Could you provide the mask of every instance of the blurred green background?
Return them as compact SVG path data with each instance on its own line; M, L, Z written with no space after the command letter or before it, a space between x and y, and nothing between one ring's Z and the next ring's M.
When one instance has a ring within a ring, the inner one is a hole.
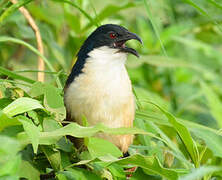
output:
M122 25L131 31L137 33L142 39L144 44L141 46L135 42L129 42L130 46L135 47L142 57L138 59L130 56L127 66L133 84L138 93L139 98L147 98L167 107L170 111L179 116L199 123L208 125L213 127L217 127L217 123L210 112L209 107L206 103L200 83L201 81L205 81L209 85L219 98L221 97L221 66L222 62L221 55L222 48L221 44L222 40L221 33L221 3L214 1L200 0L194 2L200 7L196 8L185 1L173 0L156 0L147 1L148 8L146 8L143 1L98 1L75 1L76 4L89 14L90 20L74 7L64 1L34 1L28 4L27 8L30 12L39 27L44 44L45 55L50 61L57 71L63 70L65 73L69 73L75 57L81 45L88 35L96 28L96 24L100 24L113 23ZM21 45L10 43L0 43L0 65L14 71L29 70L37 70L37 56ZM35 35L31 28L27 23L23 15L18 10L7 18L0 29L0 34L17 38L36 46L36 40ZM23 75L36 79L38 73L23 73ZM50 75L46 74L47 81L52 80ZM93 25L91 19L95 21Z
M222 146L221 131L217 131L222 127L222 38L222 0L144 0L105 0L78 0L74 1L68 0L22 0L21 2L28 10L39 27L44 45L44 54L55 69L63 85L68 74L75 60L76 55L81 45L90 33L98 26L103 24L112 23L121 25L140 36L143 41L143 45L133 41L128 42L129 46L135 48L141 56L139 59L129 55L127 63L127 69L131 79L137 99L138 112L136 117L135 126L156 134L161 134L153 129L155 128L139 120L145 114L147 118L158 125L172 141L179 141L175 134L170 132L171 128L157 123L158 119L164 117L155 107L146 102L151 101L170 112L179 119L185 120L187 129L193 128L193 124L189 124L189 121L212 128L214 132L218 132L218 144L215 145L215 156L220 158L211 157L210 164L221 166ZM11 8L12 4L7 0L0 0L0 66L31 79L37 81L37 72L38 56L23 45L14 41L4 40L6 36L22 40L32 46L37 47L35 35L22 14L18 10ZM163 145L139 135L135 140L135 146L141 144L149 146L150 150L148 155L159 154L151 151L159 151ZM191 130L191 133L197 142L199 150L215 139L208 134L202 138L209 138L209 142L198 141L203 135ZM54 74L49 73L50 69L46 66L46 82L56 86ZM5 73L1 70L0 75L2 79L1 84L7 79ZM6 87L1 85L2 92L0 97L10 97L2 90ZM13 100L21 95L11 95ZM156 150L151 144L155 142ZM205 161L206 166L210 161ZM210 146L211 152L214 146ZM146 151L141 150L142 155ZM156 155L162 159L161 155Z

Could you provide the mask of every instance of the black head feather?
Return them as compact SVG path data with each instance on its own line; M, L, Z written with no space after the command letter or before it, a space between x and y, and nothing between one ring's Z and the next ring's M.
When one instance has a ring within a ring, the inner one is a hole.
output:
M121 26L113 24L107 24L99 27L92 33L90 35L85 41L81 47L77 55L77 60L75 64L72 69L71 73L68 78L66 83L66 87L72 82L74 81L75 77L76 77L81 73L87 58L88 58L88 53L94 49L103 46L107 46L111 48L114 48L119 49L119 52L124 52L133 54L137 56L138 56L138 54L134 49L126 47L125 44L126 41L131 39L135 39L141 42L142 43L141 39L135 34L130 32L125 28Z

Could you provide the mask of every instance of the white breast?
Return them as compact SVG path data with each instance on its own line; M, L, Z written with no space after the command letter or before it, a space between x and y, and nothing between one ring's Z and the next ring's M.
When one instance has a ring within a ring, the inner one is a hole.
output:
M123 121L127 118L122 116L125 114L120 112L124 111L123 107L129 108L129 111L132 111L132 116L134 116L134 103L131 84L127 72L125 68L126 54L124 53L116 53L116 50L107 47L103 47L94 50L89 53L89 58L87 59L83 69L83 73L76 77L74 82L66 89L65 96L65 101L67 109L72 117L76 121L81 124L83 115L87 118L89 124L94 125L101 122L110 127L120 127L124 126Z
M132 126L134 117L134 99L132 91L131 83L128 76L127 72L125 68L126 54L117 52L117 50L106 47L102 47L95 49L88 54L89 58L87 59L81 74L77 77L76 77L74 82L70 84L65 93L65 103L68 111L71 115L74 120L81 124L82 122L82 117L85 116L87 120L90 125L94 125L101 122L105 125L111 127L128 127Z

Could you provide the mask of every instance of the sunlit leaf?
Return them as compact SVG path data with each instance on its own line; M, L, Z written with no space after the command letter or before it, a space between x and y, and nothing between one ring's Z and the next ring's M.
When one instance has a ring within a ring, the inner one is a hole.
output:
M19 98L14 101L6 107L3 109L3 113L4 113L10 117L32 110L37 109L44 109L42 105L37 100L26 97L23 97Z
M108 141L98 138L92 137L90 138L88 138L87 146L90 153L92 157L93 158L94 158L107 155L109 154L115 157L120 157L122 154L120 150L113 144Z

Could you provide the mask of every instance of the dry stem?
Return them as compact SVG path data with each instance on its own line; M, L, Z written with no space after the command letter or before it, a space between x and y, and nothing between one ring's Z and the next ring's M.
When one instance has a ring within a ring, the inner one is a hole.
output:
M41 54L43 55L44 53L42 40L39 29L32 17L28 11L28 10L23 7L20 7L19 10L24 16L35 33L36 38L37 42L38 49ZM40 57L38 57L38 70L40 71L44 71L45 69L45 65L43 59ZM42 72L38 72L38 81L44 82L44 73ZM17 2L17 0L9 0L14 4L18 3Z

